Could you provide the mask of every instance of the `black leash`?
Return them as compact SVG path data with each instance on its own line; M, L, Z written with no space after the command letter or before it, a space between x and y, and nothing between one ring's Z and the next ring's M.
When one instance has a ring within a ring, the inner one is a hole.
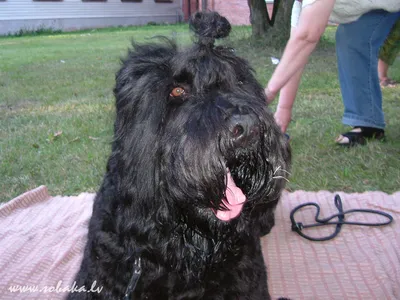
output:
M291 211L290 218L292 226L291 229L296 232L302 237L311 241L326 241L335 238L340 232L342 225L346 224L348 225L371 226L382 226L390 224L393 220L393 217L389 214L377 210L365 209L354 209L343 211L342 201L339 195L335 195L334 201L339 213L336 214L324 219L319 219L320 210L320 206L314 202L305 203L296 207ZM355 213L356 212L368 213L380 215L388 219L388 221L380 223L349 222L345 221L345 214ZM317 208L317 212L315 218L316 223L308 225L304 225L304 224L300 222L296 222L294 218L295 213L300 209L307 206L314 206ZM318 238L314 238L306 235L302 233L302 229L321 226L325 226L326 225L337 225L334 233L326 237ZM333 219L338 217L338 221L332 222L328 222Z

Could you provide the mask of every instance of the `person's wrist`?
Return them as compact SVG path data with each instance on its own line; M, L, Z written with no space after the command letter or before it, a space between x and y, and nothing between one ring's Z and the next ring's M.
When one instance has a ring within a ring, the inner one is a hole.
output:
M271 103L274 99L276 97L277 91L276 91L269 86L271 85L267 85L266 89L265 87L265 92L268 104L269 103Z
M292 110L292 106L290 105L283 104L279 103L277 106L277 110L287 110L291 111Z

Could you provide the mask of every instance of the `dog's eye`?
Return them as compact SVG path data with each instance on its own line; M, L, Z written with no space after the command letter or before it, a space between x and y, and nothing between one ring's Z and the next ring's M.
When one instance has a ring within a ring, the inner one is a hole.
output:
M171 91L170 96L173 97L179 97L185 94L185 90L183 88L179 87L176 87Z

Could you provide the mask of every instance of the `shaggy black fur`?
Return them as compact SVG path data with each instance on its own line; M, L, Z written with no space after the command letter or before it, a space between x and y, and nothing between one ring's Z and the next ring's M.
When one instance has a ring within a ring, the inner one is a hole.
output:
M95 200L83 262L75 283L89 289L96 280L96 287L102 287L102 293L70 293L68 299L122 299L132 276L134 261L140 257L142 270L137 286L128 298L169 300L188 299L236 299L263 300L270 299L267 287L267 278L259 238L269 232L274 223L273 212L285 183L290 160L290 152L287 144L266 104L263 88L256 80L247 62L236 56L233 49L214 45L214 40L228 35L231 28L228 21L216 13L196 13L191 19L190 25L196 36L196 41L191 48L180 50L173 41L166 39L154 44L134 45L116 76L116 106L115 137L104 180ZM238 217L225 221L216 217L216 212L226 209L227 170L229 170L236 185L243 191L247 199Z

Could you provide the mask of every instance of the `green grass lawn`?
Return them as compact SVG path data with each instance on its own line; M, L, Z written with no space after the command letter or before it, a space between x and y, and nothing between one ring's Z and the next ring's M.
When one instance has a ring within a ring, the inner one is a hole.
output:
M150 26L65 33L50 35L0 38L0 201L5 201L39 185L48 185L51 194L67 195L97 191L104 171L106 159L110 152L114 114L114 101L112 93L115 73L119 66L119 58L125 54L131 39L142 41L157 35L164 35L176 38L180 44L190 43L191 38L185 24L164 26ZM343 149L334 145L334 137L348 129L340 123L343 108L337 76L333 37L335 28L331 27L325 33L322 44L313 55L305 72L293 115L293 121L288 131L293 151L293 167L288 189L323 190L354 192L362 192L368 190L379 190L390 193L400 189L400 87L384 90L384 106L387 124L387 139L386 143L372 142L365 146L352 149ZM236 27L227 42L234 45L238 54L247 58L254 67L258 78L263 85L267 82L274 68L269 56L279 56L279 52L253 43L248 40L250 28ZM391 69L391 76L400 81L400 63L398 59Z

